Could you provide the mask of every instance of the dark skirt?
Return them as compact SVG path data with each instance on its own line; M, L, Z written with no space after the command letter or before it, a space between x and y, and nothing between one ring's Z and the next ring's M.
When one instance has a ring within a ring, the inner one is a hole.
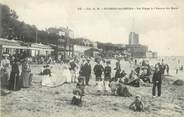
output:
M10 75L9 86L9 90L17 91L21 89L21 80L19 78L19 73L13 72L12 71Z

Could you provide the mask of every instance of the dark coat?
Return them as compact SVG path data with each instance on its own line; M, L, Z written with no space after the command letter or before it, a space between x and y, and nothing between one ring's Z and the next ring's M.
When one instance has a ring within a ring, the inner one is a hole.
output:
M110 80L111 76L111 67L110 66L106 66L104 70L105 78L105 80Z
M75 62L70 62L70 70L73 70L74 71L76 66Z
M162 83L161 72L160 71L156 72L156 70L153 75L152 82L155 83L156 83L157 80L159 83Z
M91 74L91 65L88 63L84 64L82 67L81 65L80 75L83 76L90 76Z
M96 64L94 67L94 72L96 76L101 77L101 76L104 71L104 69L102 65L100 64Z
M85 76L90 76L91 74L91 65L88 63L87 62L84 66L85 72Z

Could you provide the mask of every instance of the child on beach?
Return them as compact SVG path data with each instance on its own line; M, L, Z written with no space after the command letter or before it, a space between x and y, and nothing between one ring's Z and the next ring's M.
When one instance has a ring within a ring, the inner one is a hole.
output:
M84 81L84 77L80 76L78 79L78 83L76 84L76 88L80 89L82 94L82 96L84 96L84 92L85 86Z
M141 99L141 97L137 95L135 98L135 101L130 104L129 109L139 112L145 111L144 110L144 104Z
M81 96L82 93L80 89L77 88L73 90L73 93L74 95L71 102L72 105L82 106L82 94Z
M79 81L76 86L76 87L73 91L74 96L73 96L71 104L73 105L82 106L82 96L84 96L84 87L85 89L83 78L79 77Z
M117 91L118 82L117 82L115 78L112 78L112 81L110 82L110 86L112 94L112 95L116 95Z
M111 70L110 61L107 61L106 64L104 71L104 77L105 75L104 80L104 86L105 84L104 88L105 86L105 92L108 92L110 88L109 85L111 78Z

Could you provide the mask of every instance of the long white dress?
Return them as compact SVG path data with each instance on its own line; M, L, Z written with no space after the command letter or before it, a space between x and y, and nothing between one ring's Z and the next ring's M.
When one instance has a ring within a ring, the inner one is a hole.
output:
M63 64L62 68L63 68L62 78L65 79L65 82L70 83L72 79L72 77L69 69L69 65L67 64Z
M62 65L57 65L53 66L51 69L50 67L51 72L51 76L47 75L44 75L42 79L42 84L43 86L54 87L58 86L64 83L65 81L65 79L63 77L63 72L64 72L62 67L60 66Z

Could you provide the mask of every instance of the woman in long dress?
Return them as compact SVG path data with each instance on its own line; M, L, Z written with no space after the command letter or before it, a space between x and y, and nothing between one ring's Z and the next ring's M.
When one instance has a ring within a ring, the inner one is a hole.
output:
M11 65L12 67L10 76L9 85L9 89L12 90L16 91L20 90L21 87L19 74L20 72L19 67L19 63L17 59L13 57L12 60Z
M21 75L22 81L22 87L26 88L30 87L31 83L31 78L32 80L31 76L32 77L30 65L28 62L28 58L25 58L25 59L22 65L22 71Z
M1 61L0 68L0 77L1 81L0 82L1 88L5 88L6 89L8 85L8 81L10 77L10 68L11 70L10 62L7 57L8 57L8 54L4 54L3 57L5 58Z
M65 80L66 83L71 83L72 77L70 72L68 62L70 61L66 60L65 59L63 66L63 71L62 75Z

